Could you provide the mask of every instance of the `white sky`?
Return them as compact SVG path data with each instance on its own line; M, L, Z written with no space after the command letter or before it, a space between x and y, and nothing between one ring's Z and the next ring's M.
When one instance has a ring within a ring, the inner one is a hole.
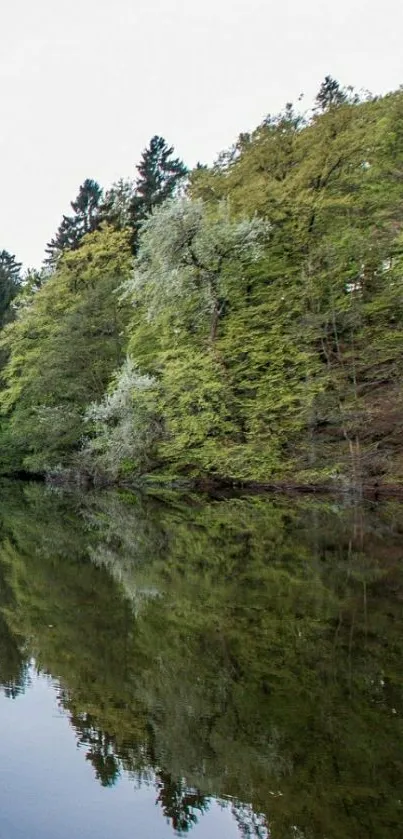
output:
M121 176L132 175L141 153L153 134L162 134L190 167L199 161L211 162L218 152L232 143L241 131L253 129L267 112L276 112L304 91L309 103L327 73L341 82L381 93L403 84L403 0L180 0L3 0L0 16L2 43L0 58L0 247L15 253L27 265L40 266L44 249L85 177L95 178L105 187Z

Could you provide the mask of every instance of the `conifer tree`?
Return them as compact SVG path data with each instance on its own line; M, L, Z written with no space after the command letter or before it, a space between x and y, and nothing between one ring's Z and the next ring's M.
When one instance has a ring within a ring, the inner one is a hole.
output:
M69 216L64 215L55 237L49 242L46 248L47 255L46 262L53 265L64 251L77 249L84 235L93 231L99 227L100 221L100 208L102 197L102 190L98 183L91 179L86 179L80 187L77 197L71 204L73 215Z
M0 328L6 321L10 320L10 304L18 292L21 281L21 263L17 262L16 257L4 249L0 253Z
M348 102L352 104L357 104L359 100L359 97L353 93L353 87L343 88L337 80L328 75L322 83L315 100L317 109L324 112L325 111L332 107L339 106Z
M174 148L168 145L163 137L156 135L151 140L149 145L143 152L141 160L137 168L138 172L138 177L135 184L135 194L133 198L131 210L131 218L134 235L136 241L139 228L144 220L154 207L161 205L164 201L175 194L179 185L187 174L187 169L180 157L173 157Z
M135 183L130 179L125 179L121 178L114 184L107 191L100 207L100 214L101 220L114 227L121 230L131 226L131 213L132 205L135 193Z

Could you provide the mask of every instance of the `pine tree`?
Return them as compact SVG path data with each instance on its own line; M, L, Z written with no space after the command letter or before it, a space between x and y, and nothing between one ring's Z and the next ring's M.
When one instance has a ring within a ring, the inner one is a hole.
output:
M125 179L121 178L117 182L112 184L111 188L107 191L100 207L100 216L103 221L117 229L122 230L130 226L131 220L131 210L135 192L135 183L130 179Z
M321 111L325 111L332 107L341 105L351 101L352 87L346 89L342 88L337 80L328 75L325 78L316 97L315 101L317 109Z
M187 169L180 157L173 157L174 148L168 145L163 137L155 135L151 140L149 145L143 152L141 160L137 168L138 176L135 186L135 194L133 198L131 210L131 220L134 233L134 241L136 241L140 226L149 213L157 206L161 205L164 201L175 194L179 185L187 174Z
M80 187L78 195L75 201L71 203L72 208L76 216L80 229L82 235L93 231L98 225L99 208L102 197L102 189L97 182L91 179L86 179Z
M59 256L66 251L78 248L84 235L93 231L98 228L101 220L100 209L103 194L101 188L97 182L91 179L86 179L80 187L75 201L70 202L74 214L70 216L64 215L55 237L47 244L46 251L48 255L45 261L49 264L55 264Z
M10 319L10 304L18 292L21 281L21 270L22 264L16 261L16 257L5 250L0 251L0 327Z

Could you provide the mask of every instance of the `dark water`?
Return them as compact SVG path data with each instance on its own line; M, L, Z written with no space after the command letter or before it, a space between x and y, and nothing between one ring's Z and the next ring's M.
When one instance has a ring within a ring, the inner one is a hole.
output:
M403 508L394 502L364 507L335 501L260 498L211 501L173 497L169 503L114 493L81 496L51 492L40 485L2 485L0 546L0 832L1 839L161 839L188 834L197 839L349 839L399 837L403 832Z

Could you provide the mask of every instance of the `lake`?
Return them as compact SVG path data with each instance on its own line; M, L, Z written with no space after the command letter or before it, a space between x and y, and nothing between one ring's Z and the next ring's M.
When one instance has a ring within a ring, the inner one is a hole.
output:
M164 493L164 498L114 491L80 493L51 489L39 483L4 482L1 487L0 584L0 834L5 839L160 839L188 835L197 839L382 839L400 836L403 811L403 506L395 501L364 504L341 498L241 497L217 499Z

